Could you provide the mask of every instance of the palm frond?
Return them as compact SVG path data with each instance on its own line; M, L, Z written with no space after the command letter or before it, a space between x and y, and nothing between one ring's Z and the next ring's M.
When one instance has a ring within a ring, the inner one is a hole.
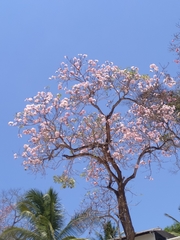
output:
M180 223L179 221L170 215L166 213L164 215L167 217L171 218L173 220L177 223Z
M23 228L13 227L9 227L11 228L7 228L1 235L0 238L2 238L4 240L16 239L21 240L46 240L42 238L40 238L40 236L36 233Z
M44 203L45 207L46 210L44 215L48 218L51 223L54 230L56 231L60 231L62 229L64 221L63 211L62 206L58 197L58 194L51 188L50 188L47 193L43 196L44 199Z
M35 189L32 189L25 193L23 197L17 204L17 209L20 214L22 218L26 219L30 223L30 228L26 229L15 227L7 228L0 237L0 240L63 240L73 240L85 231L84 223L88 220L89 216L89 210L84 211L75 215L63 230L64 216L64 212L57 193L51 188L44 195L42 192ZM86 240L84 239L77 239L80 240Z
M62 240L89 240L86 238L78 238L71 236L65 238Z
M72 217L70 221L62 231L57 235L57 239L60 240L65 238L71 236L77 237L84 233L87 229L87 225L89 224L92 219L92 217L90 213L90 209L89 208L81 212L77 213Z
M100 240L104 240L103 235L100 233L96 232L95 234L97 239Z

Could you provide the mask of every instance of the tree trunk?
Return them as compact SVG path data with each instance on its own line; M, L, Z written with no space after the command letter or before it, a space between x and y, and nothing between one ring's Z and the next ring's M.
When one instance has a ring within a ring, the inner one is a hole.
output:
M118 199L118 204L119 218L123 227L124 232L126 237L126 240L134 240L135 238L135 232L132 223L131 217L129 211L125 194L125 190L124 185L123 187L121 183L118 189L117 201Z

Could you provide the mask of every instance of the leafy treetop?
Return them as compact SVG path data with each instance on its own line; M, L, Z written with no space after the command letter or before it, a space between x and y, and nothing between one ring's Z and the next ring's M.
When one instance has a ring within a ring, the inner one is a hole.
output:
M154 63L150 65L151 76L140 74L138 68L122 69L110 62L99 65L97 60L87 60L87 55L80 55L72 59L66 58L66 62L62 62L53 79L58 80L58 92L55 96L50 92L38 92L36 96L25 99L28 103L22 112L17 113L13 122L9 122L10 125L19 127L19 136L28 136L28 142L24 144L22 153L14 155L15 159L20 156L24 159L23 164L25 168L35 172L44 170L48 167L57 168L62 162L65 164L63 174L59 177L59 181L70 187L74 185L72 176L75 172L73 167L78 161L87 167L82 169L82 175L99 189L100 199L95 191L92 199L104 212L108 208L110 213L117 215L123 226L125 234L129 240L134 239L134 233L125 195L125 188L128 182L135 177L141 165L150 169L148 178L152 180L151 167L153 162L162 164L164 157L176 156L174 159L176 166L179 166L179 160L177 156L177 152L180 145L179 140L179 113L176 108L176 98L174 94L176 82L170 75L160 71Z

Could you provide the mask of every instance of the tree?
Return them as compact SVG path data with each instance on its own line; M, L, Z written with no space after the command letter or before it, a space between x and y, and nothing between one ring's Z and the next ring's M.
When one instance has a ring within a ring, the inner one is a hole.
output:
M176 236L180 236L180 223L174 223L174 224L165 228L164 230Z
M18 189L12 189L5 191L6 190L1 191L0 196L0 234L6 228L14 226L17 226L26 227L26 222L24 221L22 221L22 219L18 212L17 213L16 203L22 198L22 194L20 190Z
M107 221L107 222L103 224L103 234L99 233L96 233L97 239L100 240L108 240L112 239L117 238L119 234L118 229L118 228L112 225L111 221Z
M165 228L164 230L176 236L180 236L180 222L176 219L170 215L166 213L165 216L169 217L170 218L174 221L174 225L173 223L172 225ZM180 208L179 209L180 211Z
M23 218L27 220L29 224L29 229L17 227L10 227L4 230L0 237L4 240L12 238L14 239L31 240L60 240L64 239L65 240L76 239L76 236L83 233L85 230L82 223L85 219L86 213L84 212L80 214L76 214L71 220L68 225L63 228L64 222L64 217L62 207L59 200L56 192L52 188L51 187L45 195L40 191L32 189L26 193L24 197L17 205L17 209L21 216Z
M79 55L62 63L55 76L51 78L58 81L58 92L55 96L50 92L39 92L35 97L25 99L28 103L22 112L18 112L13 122L9 122L9 125L19 127L19 135L29 137L28 143L24 144L22 153L14 154L15 158L22 156L24 168L34 172L45 171L46 167L58 168L62 163L66 167L62 174L55 177L65 186L73 186L75 182L73 175L76 171L77 162L81 163L82 169L81 175L95 187L89 196L93 203L94 208L106 215L116 218L121 222L127 240L134 240L135 234L126 198L126 189L129 182L136 177L138 170L142 165L150 170L147 178L152 179L151 167L154 162L159 165L163 164L163 157L176 156L170 160L175 162L175 166L179 166L178 150L180 145L178 117L173 97L169 92L174 91L176 82L170 75L160 72L155 64L150 65L151 76L140 74L138 68L122 69L110 62L100 65L97 60L87 60L87 55Z

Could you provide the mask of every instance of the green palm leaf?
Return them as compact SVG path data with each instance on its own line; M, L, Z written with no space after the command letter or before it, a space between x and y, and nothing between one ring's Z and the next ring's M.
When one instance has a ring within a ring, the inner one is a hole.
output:
M0 239L7 240L12 240L10 239L17 240L15 239L22 240L45 240L45 238L41 238L39 234L28 230L26 229L14 227L9 227L11 228L6 229L1 235Z
M98 240L107 240L112 239L118 237L118 228L112 225L111 221L107 221L104 225L103 223L103 232L102 234L97 232L96 231L96 236Z
M22 217L22 218L26 219L29 223L29 229L20 228L16 227L7 228L0 236L0 240L33 240L73 240L85 231L84 224L87 219L88 219L89 215L89 210L80 213L75 215L67 225L63 229L64 221L64 217L62 207L59 200L58 195L51 187L45 195L40 190L32 189L25 194L23 199L17 204L17 209Z

